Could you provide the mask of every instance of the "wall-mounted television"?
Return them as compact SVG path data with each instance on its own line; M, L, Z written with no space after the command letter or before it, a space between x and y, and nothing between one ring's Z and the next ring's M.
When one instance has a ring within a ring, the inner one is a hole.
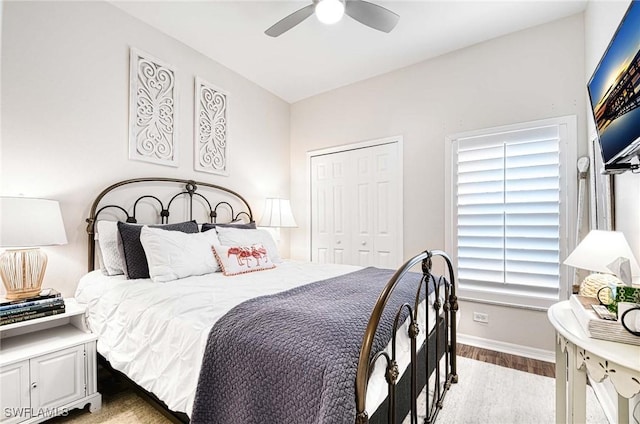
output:
M590 102L596 125L600 148L602 154L605 172L613 173L631 169L637 169L640 152L640 1L633 0L605 52L588 83Z

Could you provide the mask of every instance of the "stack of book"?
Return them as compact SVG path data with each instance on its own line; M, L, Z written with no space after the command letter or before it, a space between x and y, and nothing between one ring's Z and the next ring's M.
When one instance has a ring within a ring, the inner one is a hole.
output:
M60 314L65 312L65 303L60 293L53 289L43 289L38 296L17 300L8 300L0 298L0 326L43 317L51 315Z
M636 345L640 345L640 337L635 336L625 330L619 321L615 320L608 320L600 318L593 309L591 305L599 305L598 299L590 297L578 295L572 295L569 300L571 308L578 321L588 336L593 338Z

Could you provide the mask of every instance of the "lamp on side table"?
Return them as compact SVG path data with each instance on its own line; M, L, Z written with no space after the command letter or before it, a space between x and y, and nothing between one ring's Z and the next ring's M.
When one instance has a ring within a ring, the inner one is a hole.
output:
M10 247L0 255L0 274L7 293L5 295L8 300L13 300L36 296L40 291L47 264L47 256L39 247L43 246L62 245L67 243L60 207L58 201L45 199L16 197L0 197L0 247Z
M288 199L274 198L267 198L265 201L265 205L261 219L258 223L258 227L270 227L274 228L276 243L280 243L280 228L292 228L297 227L297 224L292 213L290 202Z
M625 284L630 285L633 277L640 276L640 268L623 233L614 231L591 230L563 263L566 265L599 273L587 276L580 286L580 294L594 298L599 288L611 284L618 285Z

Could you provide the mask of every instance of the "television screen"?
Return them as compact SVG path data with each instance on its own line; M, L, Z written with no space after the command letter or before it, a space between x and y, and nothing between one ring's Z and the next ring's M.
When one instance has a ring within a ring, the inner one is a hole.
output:
M640 152L640 1L634 0L629 7L607 49L588 84L588 91L595 121L605 168L629 162Z

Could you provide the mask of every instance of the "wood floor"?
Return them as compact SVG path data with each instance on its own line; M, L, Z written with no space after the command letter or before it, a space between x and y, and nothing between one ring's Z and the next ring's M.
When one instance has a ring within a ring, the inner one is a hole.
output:
M466 345L458 344L457 349L457 354L464 357L501 366L518 370L548 377L555 378L555 364L514 355L503 353Z

